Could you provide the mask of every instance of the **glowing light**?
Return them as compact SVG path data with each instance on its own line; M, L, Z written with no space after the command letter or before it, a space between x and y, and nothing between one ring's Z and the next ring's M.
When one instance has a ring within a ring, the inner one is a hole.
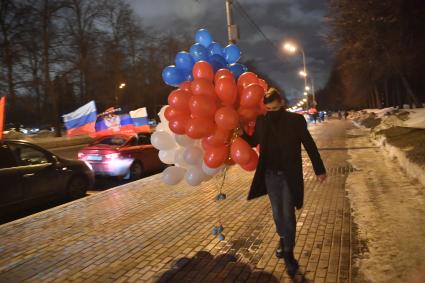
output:
M124 88L126 85L125 83L121 83L119 86L120 89Z
M300 76L307 77L307 73L305 71L301 70L299 73Z
M286 42L283 47L284 49L290 53L295 53L297 51L297 47L293 44L289 42Z
M311 89L309 88L311 87L307 86L306 85L305 90L309 91Z

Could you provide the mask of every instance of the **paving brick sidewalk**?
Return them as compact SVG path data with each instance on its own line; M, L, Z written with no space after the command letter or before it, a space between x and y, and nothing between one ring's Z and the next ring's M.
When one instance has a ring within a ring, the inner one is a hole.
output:
M199 187L190 187L183 184L172 187L164 186L157 175L66 204L59 207L0 226L0 282L157 282L289 282L283 261L275 258L274 254L278 239L273 224L270 205L266 197L248 202L246 196L252 175L234 167L228 173L225 185L226 200L218 203L213 200L218 190L214 179ZM316 125L312 132L317 133L318 144L325 146L322 155L328 168L329 178L323 185L316 184L310 162L305 158L306 195L304 208L298 212L297 226L296 256L307 279L314 282L350 282L351 276L352 244L353 240L350 210L344 187L347 174L354 174L346 161L345 136L327 136L325 130L330 124ZM211 230L219 215L224 226L226 239L220 242L211 235Z

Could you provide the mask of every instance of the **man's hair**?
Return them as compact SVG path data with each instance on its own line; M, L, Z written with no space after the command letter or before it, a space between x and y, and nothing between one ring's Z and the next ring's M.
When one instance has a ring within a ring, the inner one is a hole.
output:
M266 104L270 103L274 101L284 102L286 105L288 102L284 93L283 91L279 92L279 90L275 88L272 87L266 92L263 100L264 104Z

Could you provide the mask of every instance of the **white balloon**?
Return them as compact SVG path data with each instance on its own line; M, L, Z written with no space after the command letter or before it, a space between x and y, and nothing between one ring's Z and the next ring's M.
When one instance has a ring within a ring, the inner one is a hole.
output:
M188 169L185 174L185 179L188 184L192 186L198 186L204 179L205 175L200 166L193 166Z
M203 151L198 147L191 146L186 148L183 154L184 159L188 164L193 165L199 165L202 163L203 157Z
M166 120L165 122L161 122L156 126L155 131L161 132L159 131L171 133L171 129L170 131L168 123Z
M168 105L164 105L160 110L158 113L158 115L160 119L161 122L165 122L167 121L164 115L165 111L165 110Z
M163 171L162 176L162 181L167 184L170 185L175 185L181 181L185 175L186 169L180 167L174 166L170 166Z
M212 176L218 173L223 170L224 166L224 165L219 166L221 167L213 168L208 167L203 161L202 165L202 169L205 174Z
M176 135L175 138L176 142L181 146L186 147L194 145L194 144L196 141L185 135Z
M175 164L179 166L179 167L188 168L190 166L184 159L184 154L185 148L181 147L178 147L175 153Z
M172 149L170 150L160 150L158 155L160 160L165 164L174 164L175 162L175 155L176 149Z
M161 131L159 132L154 132L151 137L151 144L156 148L160 150L168 150L172 149L176 147L176 144L172 135L166 132Z

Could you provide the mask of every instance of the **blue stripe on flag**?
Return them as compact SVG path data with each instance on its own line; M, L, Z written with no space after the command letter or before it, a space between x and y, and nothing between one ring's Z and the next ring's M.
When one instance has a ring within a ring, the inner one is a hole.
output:
M70 120L64 123L67 130L74 129L72 128L77 128L90 123L95 122L97 117L97 113L95 112L91 112L88 114L84 115L72 120Z
M132 120L133 120L135 126L139 126L148 125L148 117L140 117L134 118L133 116Z

